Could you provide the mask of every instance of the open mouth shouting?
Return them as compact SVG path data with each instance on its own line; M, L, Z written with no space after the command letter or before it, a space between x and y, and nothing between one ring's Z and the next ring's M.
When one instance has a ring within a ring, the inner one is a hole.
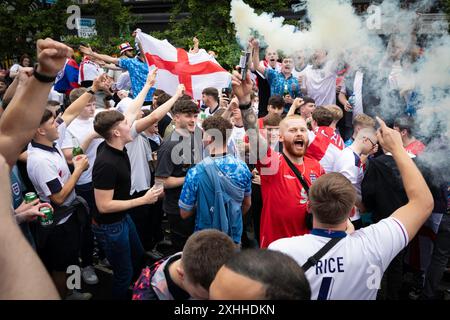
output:
M298 149L303 149L305 145L305 141L302 139L295 139L293 143L295 148Z

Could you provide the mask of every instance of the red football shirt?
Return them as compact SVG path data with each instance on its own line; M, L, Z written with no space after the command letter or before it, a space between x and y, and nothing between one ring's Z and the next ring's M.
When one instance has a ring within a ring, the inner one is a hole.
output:
M335 132L333 128L325 126L320 127L316 128L314 138L309 141L309 145L306 152L306 157L314 159L320 162L326 173L331 172L335 161L339 156L345 145L342 139L339 134Z
M269 149L266 158L257 164L257 168L261 175L261 189L263 205L261 216L260 235L260 247L265 248L276 239L302 235L308 233L305 223L308 196L297 177L287 164L282 154ZM319 162L313 159L305 158L303 164L296 166L309 186L320 176L325 173Z
M421 154L424 150L426 146L420 141L419 140L415 140L415 141L406 146L405 148L408 152L413 154L417 156Z

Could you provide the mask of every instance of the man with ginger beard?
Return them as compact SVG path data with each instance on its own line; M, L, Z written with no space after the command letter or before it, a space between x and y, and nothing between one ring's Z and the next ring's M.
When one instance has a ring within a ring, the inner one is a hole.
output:
M320 164L315 160L304 157L308 144L308 132L305 120L296 115L284 118L280 125L280 141L283 147L284 154L275 151L270 148L265 140L259 133L257 126L257 118L250 107L251 103L250 96L252 85L248 77L244 82L240 75L235 72L232 79L233 90L238 98L243 117L244 124L250 143L250 163L256 160L256 165L261 177L261 188L263 203L261 218L260 246L264 248L277 239L306 234L308 231L305 220L307 209L308 196L300 181L289 165L288 161L292 163L301 174L306 183L310 186L324 171Z
M309 186L320 176L325 173L320 164L315 160L304 157L308 144L308 134L306 122L299 116L292 116L284 119L280 124L280 142L282 143L284 155L269 148L266 157L258 161L257 167L261 174L261 188L263 203L261 218L261 247L266 247L272 242L280 238L301 235L308 233L305 218L307 211L308 194L288 164L286 157L293 163ZM277 168L276 173L269 170L265 175L263 168Z

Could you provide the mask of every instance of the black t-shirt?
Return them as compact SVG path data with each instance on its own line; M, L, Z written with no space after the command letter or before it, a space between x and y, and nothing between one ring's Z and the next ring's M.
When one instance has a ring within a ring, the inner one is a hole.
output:
M131 183L131 170L129 158L125 147L122 151L112 147L105 142L102 142L97 149L97 154L92 173L93 186L95 189L106 190L114 190L113 200L127 200L131 199L130 193ZM112 213L101 214L95 206L93 213L93 216L96 222L100 224L110 224L118 222L122 220L129 211L124 211Z
M194 154L194 136L192 135L187 139L182 137L177 131L173 131L171 135L164 140L159 149L157 155L158 161L155 174L156 177L185 177L189 168L195 163ZM167 214L180 215L180 210L178 205L178 201L182 190L182 186L170 189L165 189L165 195L163 203L163 209ZM184 150L189 150L189 153L185 154Z
M171 122L172 120L172 118L166 114L158 123L158 131L161 136L164 137L164 134L167 127Z
M372 212L372 219L374 223L378 222L383 219L388 217L396 210L407 203L408 199L402 183L400 173L392 156L387 155L383 155L374 159L370 159L361 185L362 201L368 211Z

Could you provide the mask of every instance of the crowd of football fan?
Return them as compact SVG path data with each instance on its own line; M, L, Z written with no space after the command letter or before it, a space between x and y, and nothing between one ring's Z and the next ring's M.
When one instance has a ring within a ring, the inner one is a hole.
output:
M119 46L120 58L110 57L83 45L79 49L84 56L79 66L73 58L72 48L48 38L37 42L36 67L28 55L22 56L19 63L0 73L0 239L6 244L0 252L4 264L0 272L0 299L90 299L92 294L67 287L68 267L79 266L85 284L100 285L97 266L113 270L111 298L144 300L223 299L401 299L406 271L418 278L410 295L424 299L440 298L439 286L447 266L450 246L447 180L443 182L420 160L428 142L415 133L415 108L408 94L393 87L406 59L413 64L422 53L414 43L400 54L388 48L381 74L385 72L386 90L395 97L397 113L384 121L377 92L369 90L371 75L347 62L330 59L324 50L316 50L310 57L301 52L280 59L276 50L267 49L261 62L258 41L250 39L251 63L244 80L239 68L232 72L229 88L203 87L201 102L193 99L181 83L173 95L155 88L155 79L160 69L150 68L140 49L125 42ZM198 40L194 39L193 55L199 53ZM439 141L445 148L449 140Z

